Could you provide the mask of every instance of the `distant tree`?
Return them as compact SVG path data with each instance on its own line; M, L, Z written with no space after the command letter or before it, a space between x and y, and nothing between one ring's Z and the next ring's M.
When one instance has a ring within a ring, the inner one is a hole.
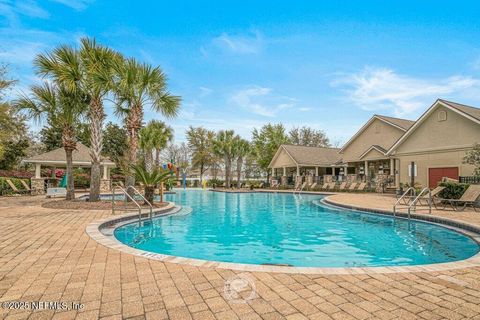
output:
M473 173L477 176L480 176L480 143L476 143L473 149L467 152L464 158L463 159L463 163L469 164L474 166L475 168L475 172Z
M320 130L316 130L305 126L303 127L298 127L294 128L289 131L289 137L290 143L297 145L309 146L314 147L329 147L329 140L324 131Z
M241 188L241 174L244 161L247 155L249 154L250 150L250 145L248 140L242 139L238 137L234 143L234 153L236 158L236 162L237 168L236 166L237 180L237 188Z
M225 179L226 187L230 187L231 181L232 163L235 159L236 149L236 141L240 138L235 134L234 130L222 130L218 132L214 141L213 150L218 156L222 158L224 164L225 174Z
M285 127L281 124L265 124L260 130L254 129L252 133L252 151L255 156L255 160L258 165L266 174L268 179L270 172L268 166L279 147L283 144L289 143L290 141L286 133Z
M154 165L153 153L155 152L155 166L158 168L160 165L160 156L161 150L165 148L168 142L172 142L173 138L173 129L165 124L163 121L152 120L144 127L140 130L139 135L139 147L143 150L145 157L145 167L148 172L152 172Z
M215 132L201 127L197 127L197 128L190 126L186 133L188 144L192 152L192 166L199 169L200 175L200 185L203 181L203 174L215 163L216 159L215 155L213 151L213 142L215 138Z
M20 138L22 139L11 140L7 141L3 146L4 150L3 155L0 159L0 170L11 170L16 168L16 167L25 156L27 156L27 150L29 146L29 140L26 138Z
M102 154L108 157L115 163L118 168L125 170L126 163L124 159L124 154L128 148L127 137L127 133L125 129L111 122L108 122L103 131L103 143Z

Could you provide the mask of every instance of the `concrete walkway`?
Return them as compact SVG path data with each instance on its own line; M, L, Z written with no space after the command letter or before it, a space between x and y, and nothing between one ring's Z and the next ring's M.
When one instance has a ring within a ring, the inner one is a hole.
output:
M0 319L227 319L463 319L467 318L480 319L480 268L469 268L438 272L348 275L294 274L243 272L181 265L146 259L104 247L85 234L85 228L90 222L110 216L108 211L91 211L48 209L40 206L44 199L40 197L20 197L16 198L0 198L0 301L49 301L73 302L84 305L81 310L50 310L8 309L13 305L0 303ZM371 195L337 195L335 200L376 206L390 201ZM247 279L246 291L232 293L228 284L237 279ZM458 217L476 223L477 217L467 213Z

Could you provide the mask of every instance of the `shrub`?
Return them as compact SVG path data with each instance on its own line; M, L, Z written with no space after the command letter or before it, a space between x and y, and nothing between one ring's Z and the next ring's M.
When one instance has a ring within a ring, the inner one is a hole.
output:
M13 178L26 179L30 178L34 175L31 172L27 171L8 170L0 170L0 177L6 177Z
M469 186L468 184L449 182L444 182L439 185L445 187L445 189L440 193L440 197L446 199L459 199L463 194L468 187Z

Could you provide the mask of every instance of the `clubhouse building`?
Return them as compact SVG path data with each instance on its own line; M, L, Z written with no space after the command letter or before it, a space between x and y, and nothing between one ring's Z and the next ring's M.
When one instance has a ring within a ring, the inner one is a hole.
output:
M434 188L443 177L459 180L459 176L473 176L474 166L462 163L467 151L471 150L476 143L480 143L480 109L444 100L439 99L416 121L375 115L362 126L340 149L284 145L278 149L269 166L273 177L285 185L294 183L300 179L313 183L325 183L335 181L356 182L363 181L368 182L378 190L380 186L395 189L402 184L413 183Z

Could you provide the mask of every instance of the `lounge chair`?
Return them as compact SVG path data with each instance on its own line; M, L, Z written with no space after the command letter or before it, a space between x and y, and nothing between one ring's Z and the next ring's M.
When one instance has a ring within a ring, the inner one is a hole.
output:
M357 189L355 190L357 191L361 191L359 192L365 191L367 183L363 182L361 183L360 183Z
M480 196L480 185L470 185L459 199L446 199L438 198L439 202L444 204L443 209L445 209L448 205L451 206L454 211L461 211L465 210L467 206L471 206L477 212L476 203ZM435 208L438 209L437 205L434 201Z
M334 182L332 182L328 184L327 190L333 191L335 189L336 185L336 183Z
M276 189L280 188L279 187L279 185L278 180L272 180L271 187L271 188Z
M356 188L358 184L357 182L353 182L353 184L352 182L348 188L348 191L355 191Z
M299 186L299 188L295 190L299 191L303 190L307 185L307 182L302 182L304 183L300 185L302 186Z
M432 200L432 204L434 204L435 200L437 199L438 202L438 196L440 193L442 191L446 188L442 186L437 186L435 189L431 190L430 194L425 195L418 199L418 204L421 205L428 205L430 195Z
M32 189L24 180L20 180L20 182L25 189L31 194L35 194L37 192L35 188Z
M328 183L324 183L321 188L321 190L327 190L328 188L329 183L328 185Z
M261 182L259 186L259 188L263 188L264 186L264 182Z
M347 182L342 182L340 185L338 190L341 191L346 191Z
M30 191L26 189L25 190L21 189L23 190L17 188L10 179L6 179L6 181L10 188L17 194L25 194L30 192Z
M308 189L311 190L313 190L317 185L317 184L315 181L314 183L310 185Z

